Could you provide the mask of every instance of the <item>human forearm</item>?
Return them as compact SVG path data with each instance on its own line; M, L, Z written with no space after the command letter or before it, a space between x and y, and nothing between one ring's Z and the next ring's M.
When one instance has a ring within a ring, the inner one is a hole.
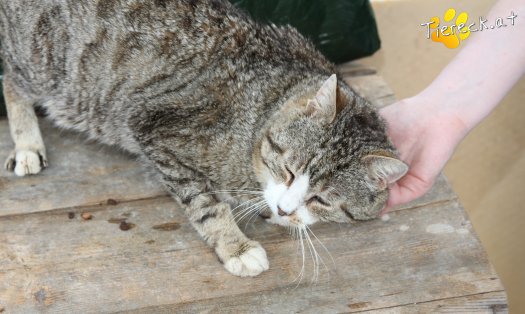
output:
M380 112L386 121L390 138L398 149L401 159L408 164L410 168L406 176L391 186L387 209L399 204L408 202L422 195L429 190L441 170L452 155L457 145L473 127L477 125L496 106L523 74L525 70L525 0L499 0L486 18L491 24L499 17L505 18L513 12L516 16L514 25L495 29L488 29L473 34L468 43L427 88L416 96L402 100L390 106L383 108Z
M449 116L456 116L464 123L464 135L488 115L507 93L523 74L525 70L525 1L515 0L500 0L494 6L486 18L491 25L500 16L508 26L496 29L486 29L480 32L473 33L465 46L454 59L426 89L416 96L420 100L419 103L425 103L430 113L437 113ZM514 20L514 25L506 18L512 12L517 16Z

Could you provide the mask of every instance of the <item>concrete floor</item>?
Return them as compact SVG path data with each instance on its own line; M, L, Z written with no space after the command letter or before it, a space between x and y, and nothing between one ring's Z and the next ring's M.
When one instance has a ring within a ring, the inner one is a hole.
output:
M525 107L522 102L525 97L525 78L522 78L494 112L473 131L469 135L458 148L455 154L446 167L445 172L453 185L472 221L476 230L507 290L511 313L525 313L525 251L525 229L522 225L525 221L525 190L522 185L525 180ZM425 29L419 25L434 16L442 17L444 12L451 7L468 13L474 20L486 14L495 1L487 0L462 0L458 1L444 0L423 1L419 0L403 0L399 1L372 1L382 41L382 49L372 57L364 59L364 63L375 67L391 86L399 99L416 94L428 85L461 48L449 49L426 38Z

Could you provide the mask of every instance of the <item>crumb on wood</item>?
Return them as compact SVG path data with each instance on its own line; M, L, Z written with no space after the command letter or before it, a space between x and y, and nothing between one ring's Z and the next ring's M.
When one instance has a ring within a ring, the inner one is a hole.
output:
M106 205L110 205L114 206L112 205L117 205L118 203L119 202L114 199L109 198L106 203L108 204Z
M135 224L126 222L127 221L122 221L119 226L120 230L125 231L129 230L135 227Z
M81 216L83 220L91 220L93 218L92 214L91 214L87 212L83 212L82 214L81 212Z
M361 309L370 305L370 303L368 302L360 302L356 303L350 304L347 306L351 309Z
M176 230L180 228L180 224L177 222L169 222L167 223L161 224L153 226L152 228L156 230L165 231L171 231Z
M126 218L111 218L107 221L110 223L117 224L119 224L126 221Z

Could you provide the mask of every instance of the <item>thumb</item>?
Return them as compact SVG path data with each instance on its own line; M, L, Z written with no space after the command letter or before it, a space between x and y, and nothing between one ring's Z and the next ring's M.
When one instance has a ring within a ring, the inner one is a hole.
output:
M398 205L407 203L416 199L425 194L432 186L433 184L410 175L408 175L392 185L389 190L389 197L385 209L380 213L382 214L386 213L394 207Z

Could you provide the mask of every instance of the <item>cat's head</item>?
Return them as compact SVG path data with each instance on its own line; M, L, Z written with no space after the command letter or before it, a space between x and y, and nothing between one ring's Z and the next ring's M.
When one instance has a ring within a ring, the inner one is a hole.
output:
M401 178L408 170L407 165L398 159L396 152L387 136L383 122L374 109L342 82L338 84L336 75L333 75L309 93L290 99L274 117L257 143L253 156L253 161L256 175L264 190L264 197L272 212L271 221L286 226L298 226L307 225L320 221L348 222L375 218L384 207L388 197L388 185Z

